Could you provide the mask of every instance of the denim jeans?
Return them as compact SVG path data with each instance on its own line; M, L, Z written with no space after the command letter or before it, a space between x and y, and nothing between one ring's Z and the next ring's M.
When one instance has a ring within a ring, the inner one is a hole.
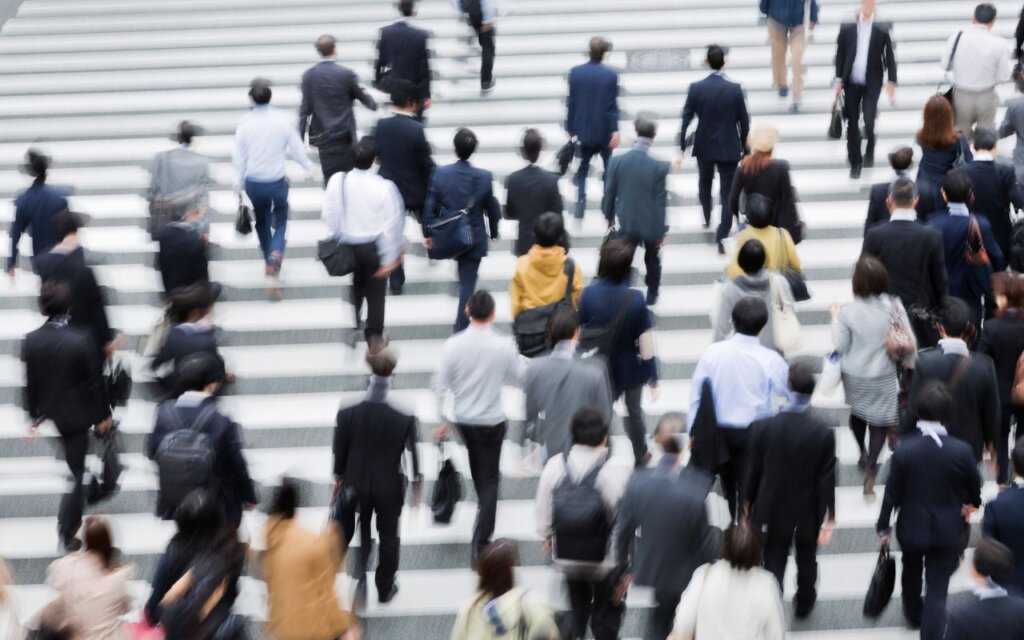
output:
M289 186L287 180L283 178L274 182L259 182L246 179L245 186L246 192L253 205L253 211L255 219L255 229L266 264L278 267L271 254L277 251L283 259L288 218L288 196Z

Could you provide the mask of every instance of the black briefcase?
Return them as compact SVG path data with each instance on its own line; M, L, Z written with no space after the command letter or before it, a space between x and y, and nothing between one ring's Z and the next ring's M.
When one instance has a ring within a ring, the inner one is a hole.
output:
M835 140L841 139L843 132L843 96L841 92L836 97L832 108L830 125L828 129L828 138Z
M880 616L888 605L892 597L895 585L896 571L895 560L891 557L889 545L885 544L881 546L875 570L870 583L863 607L863 616L871 618L876 618Z
M237 211L235 223L235 229L238 234L243 235L249 235L253 230L253 223L251 209L240 199Z
M556 156L560 176L566 175L573 160L577 153L577 143L574 137L572 138L560 148Z
M431 509L434 522L440 524L449 524L453 516L456 506L462 497L462 486L461 475L455 468L451 459L444 455L443 444L439 443L439 454L442 460L441 467L433 489L431 504Z

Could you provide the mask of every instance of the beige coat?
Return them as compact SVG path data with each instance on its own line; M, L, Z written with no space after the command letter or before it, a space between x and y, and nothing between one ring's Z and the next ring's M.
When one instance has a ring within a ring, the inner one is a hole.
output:
M58 594L59 601L62 605L62 620L75 631L75 640L122 640L128 638L122 628L120 617L130 611L131 601L127 588L134 575L134 566L123 565L110 571L103 567L102 561L96 554L89 552L76 552L56 561L49 566L47 582Z

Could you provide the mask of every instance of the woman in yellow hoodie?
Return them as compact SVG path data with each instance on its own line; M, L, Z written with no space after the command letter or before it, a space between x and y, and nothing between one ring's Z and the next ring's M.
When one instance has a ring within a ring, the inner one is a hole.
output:
M513 319L524 311L555 303L563 299L567 286L567 275L565 271L565 264L568 257L565 249L558 244L564 233L564 224L561 214L549 212L543 214L537 219L533 230L535 242L527 254L520 257L509 288ZM576 263L573 277L571 302L573 307L577 306L584 286L582 270Z

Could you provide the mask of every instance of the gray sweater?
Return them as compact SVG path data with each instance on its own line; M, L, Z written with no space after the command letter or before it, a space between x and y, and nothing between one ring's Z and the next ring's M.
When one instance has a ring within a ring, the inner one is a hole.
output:
M718 342L727 338L733 331L731 316L733 308L738 301L744 297L750 296L761 298L771 311L770 271L762 270L752 275L740 275L725 284L722 290L717 316L713 322L713 342ZM770 312L768 323L762 331L759 337L761 344L767 348L777 351L774 343L773 324L772 314ZM793 298L791 290L787 282L781 277L777 276L777 283L782 286L782 294L786 305L793 305Z
M883 294L866 298L858 298L843 306L838 319L831 324L834 349L842 355L841 368L843 373L862 378L879 378L896 375L896 367L888 355L886 348L886 339L893 303L901 320L909 328L909 320L905 310L898 298ZM906 363L912 366L914 356Z

